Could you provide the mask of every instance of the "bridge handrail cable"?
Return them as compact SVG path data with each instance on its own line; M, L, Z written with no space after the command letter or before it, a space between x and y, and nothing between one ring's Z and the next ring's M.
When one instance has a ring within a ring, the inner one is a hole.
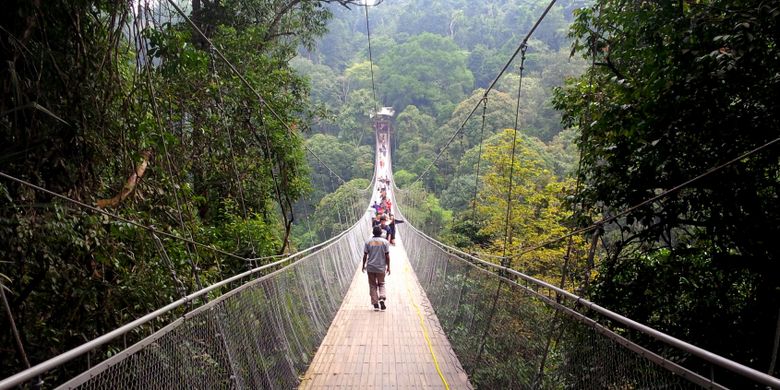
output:
M60 366L137 328L179 307L195 300L219 288L257 273L295 260L289 264L285 268L305 259L309 256L298 258L302 255L332 245L341 238L359 226L363 222L360 218L350 228L331 238L321 243L295 253L283 259L267 264L228 278L190 294L163 307L79 346L0 381L0 389L8 389L26 382L52 369ZM184 314L181 319L185 318L202 309L202 307L213 303L209 302L204 305ZM231 295L248 284L247 283L223 295ZM256 280L258 281L283 270L283 268ZM18 180L0 172L0 176L7 177ZM97 209L91 206L85 205L91 209ZM181 239L186 239L176 236L172 236Z
M556 286L525 274L511 268L483 260L459 249L440 242L417 229L407 221L408 227L425 239L445 251L457 255L453 257L472 266L482 266L497 271L502 271L517 277L531 284L550 290L557 296L569 299L578 305L585 307L608 318L669 345L696 356L708 362L738 374L762 384L776 388L780 388L780 379L769 375L723 357L659 331L614 312L597 304ZM526 289L537 296L550 300L546 296L533 289ZM502 277L505 281L518 284L510 279ZM501 277L497 272L490 272L495 275Z

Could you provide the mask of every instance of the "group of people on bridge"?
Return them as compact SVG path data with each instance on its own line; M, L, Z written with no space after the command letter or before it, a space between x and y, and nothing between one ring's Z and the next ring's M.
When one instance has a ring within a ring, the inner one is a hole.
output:
M387 195L386 187L379 188L380 196L379 202L374 201L371 207L374 211L374 217L372 220L372 227L379 227L387 240L391 245L395 245L396 223L402 223L402 220L397 220L392 213L392 203L390 199ZM385 179L379 179L380 182L385 183L389 183L389 180Z
M392 204L386 193L386 188L379 188L380 194L380 203L374 201L372 207L374 214L372 221L372 237L365 243L362 271L368 273L369 291L372 305L375 311L386 309L386 303L385 276L390 275L390 268L389 245L395 245L395 238L396 224L404 221L395 219L392 213ZM384 233L385 238L381 237Z
M377 179L381 186L377 189L379 193L379 202L375 200L371 206L374 216L372 220L372 237L365 243L362 267L362 272L368 273L369 291L372 305L375 311L386 310L385 276L390 275L390 266L389 245L395 245L396 224L404 222L395 218L392 212L392 203L387 194L387 188L391 183L386 175ZM379 158L379 169L384 171L384 159ZM381 147L383 155L386 151L383 138Z

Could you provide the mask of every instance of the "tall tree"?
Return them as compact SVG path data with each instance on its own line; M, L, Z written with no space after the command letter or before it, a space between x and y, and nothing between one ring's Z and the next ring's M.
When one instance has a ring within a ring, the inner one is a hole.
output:
M26 346L29 360L34 364L93 338L202 286L246 268L240 256L272 254L287 249L292 203L308 190L307 170L300 130L305 130L308 86L286 64L294 48L315 38L331 13L323 11L324 1L251 1L256 10L273 10L261 16L228 1L195 1L195 19L210 26L205 32L277 115L271 115L247 86L216 56L181 18L172 18L165 2L147 2L151 9L131 7L132 1L11 2L0 16L0 48L3 92L0 96L0 154L4 172L87 204L94 204L160 231L213 245L240 258L230 258L174 240L155 241L149 232L108 217L101 217L46 193L5 179L1 181L0 233L3 285L9 290L11 318L2 310L0 321L4 330L12 318L19 330L19 344L9 332L0 332L0 376L5 377L25 367L19 345ZM113 346L93 354L92 359L106 358ZM220 12L199 15L197 4ZM51 376L68 377L67 367Z
M488 141L485 148L486 171L477 201L479 235L489 238L490 244L487 249L497 255L505 254L511 257L510 265L516 269L555 284L560 282L561 270L560 260L566 252L566 242L540 249L524 256L518 256L524 250L564 234L569 230L566 223L571 214L563 205L565 187L572 185L571 181L559 181L547 166L539 152L527 141L527 137L518 137L512 163L512 148L513 130L505 130ZM507 206L512 206L507 228Z
M602 0L579 14L572 30L575 51L595 60L595 67L559 92L557 103L569 125L583 124L578 141L582 154L580 176L583 186L576 200L589 207L593 214L610 215L659 194L771 141L780 135L780 47L780 1L629 2ZM643 208L633 210L607 239L609 254L603 264L595 293L597 300L636 319L765 372L779 372L769 364L777 358L776 340L780 301L780 259L774 242L780 235L780 158L775 145L735 162Z
M419 158L432 158L435 154L431 141L431 137L436 128L436 123L434 118L422 112L415 105L409 105L396 118L395 125L394 142L398 144L397 152L394 155L394 167L397 169L410 169Z

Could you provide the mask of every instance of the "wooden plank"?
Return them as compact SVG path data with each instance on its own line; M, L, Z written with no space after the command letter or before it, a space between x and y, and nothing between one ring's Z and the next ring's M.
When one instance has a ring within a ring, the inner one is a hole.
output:
M374 312L370 304L367 277L357 269L349 290L322 344L316 354L300 385L301 389L351 388L402 389L428 389L445 387L435 367L424 333L428 335L440 369L451 389L468 389L472 388L447 339L439 330L438 320L423 311L430 306L409 264L401 238L396 238L397 245L391 248L391 266L393 273L386 278L387 298L387 311ZM421 326L418 310L424 319Z

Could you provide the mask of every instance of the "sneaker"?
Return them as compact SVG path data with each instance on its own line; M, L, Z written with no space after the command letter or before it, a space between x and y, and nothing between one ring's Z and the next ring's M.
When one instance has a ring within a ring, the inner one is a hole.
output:
M380 309L379 310L379 305L377 304L373 304L374 311L379 311Z
M382 299L379 303L380 306L382 311L386 310L386 307L384 299L383 301Z

